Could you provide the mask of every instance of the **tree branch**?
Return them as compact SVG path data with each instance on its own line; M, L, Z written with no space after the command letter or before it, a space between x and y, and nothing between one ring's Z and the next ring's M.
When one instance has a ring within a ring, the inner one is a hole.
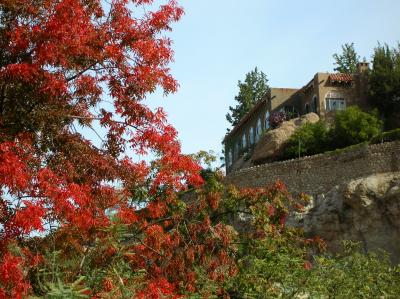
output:
M87 120L101 120L104 118L100 117L90 117L86 116L70 115L65 115L66 118L76 119ZM126 123L127 122L112 120L111 121L116 123L125 125L126 126L131 127L143 133L144 133L144 131L138 127L134 125Z
M76 79L77 78L83 74L87 71L94 67L98 62L96 62L92 64L86 68L80 71L74 75L66 79L67 82L69 82Z

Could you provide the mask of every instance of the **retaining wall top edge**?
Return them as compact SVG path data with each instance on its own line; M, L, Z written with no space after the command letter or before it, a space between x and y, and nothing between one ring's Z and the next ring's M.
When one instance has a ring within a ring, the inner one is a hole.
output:
M244 174L261 168L266 169L274 167L280 165L291 164L295 162L300 163L307 160L316 160L322 157L326 157L326 158L335 156L339 156L358 151L362 149L374 150L378 148L390 147L396 144L400 146L400 141L394 141L390 142L386 142L377 144L367 145L364 144L356 145L352 148L347 150L347 152L345 147L342 151L336 152L334 151L298 158L282 161L278 161L270 163L258 165L251 167L238 170L225 176L229 179L231 177L240 176Z

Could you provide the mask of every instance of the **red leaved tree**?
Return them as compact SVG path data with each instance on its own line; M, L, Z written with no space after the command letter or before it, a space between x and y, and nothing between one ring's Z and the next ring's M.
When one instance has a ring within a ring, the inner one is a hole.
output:
M183 15L183 9L173 0L154 10L151 0L0 0L0 235L0 298L18 298L32 292L44 292L52 287L35 289L33 272L39 263L47 263L43 253L57 250L63 259L72 260L63 278L72 282L89 268L103 269L101 283L92 280L90 293L112 292L116 284L125 285L131 283L116 270L111 274L105 270L117 258L127 264L132 273L144 273L131 293L144 297L179 294L180 290L195 290L196 273L188 266L196 263L210 273L209 278L216 280L229 262L224 247L229 234L222 225L213 229L207 216L188 214L176 194L188 185L199 186L202 182L199 165L187 156L181 154L176 132L166 121L166 116L162 109L152 111L142 102L148 94L161 87L165 93L176 92L177 82L170 76L168 65L172 59L171 41L162 34ZM103 140L102 147L97 147L84 135L77 130L79 126L97 132ZM116 245L113 230L118 223L128 232ZM151 164L137 158L149 153L157 157ZM42 238L31 238L42 231ZM127 149L136 157L128 157Z

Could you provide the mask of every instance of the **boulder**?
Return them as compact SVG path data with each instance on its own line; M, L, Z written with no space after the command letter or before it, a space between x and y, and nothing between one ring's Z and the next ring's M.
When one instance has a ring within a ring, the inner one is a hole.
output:
M248 153L247 153L243 155L232 164L230 171L233 172L241 169L248 168L254 166L252 163L252 162Z
M305 123L314 123L318 122L320 118L317 114L313 113L309 113L298 118L283 122L278 128L268 131L260 140L256 146L253 153L251 158L251 162L255 164L259 164L270 161L274 160L275 157L282 152L284 146L295 131Z
M320 195L313 199L302 213L295 213L291 215L288 225L302 227L306 235L312 237L317 235L326 241L328 251L337 252L342 250L342 240L349 240L361 243L362 247L365 252L382 249L390 253L392 262L396 263L400 262L400 172L386 173L376 174L355 180L335 187L324 195Z

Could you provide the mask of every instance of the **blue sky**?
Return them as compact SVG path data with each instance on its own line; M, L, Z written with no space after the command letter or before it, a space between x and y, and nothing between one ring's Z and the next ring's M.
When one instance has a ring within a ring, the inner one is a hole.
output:
M165 98L158 94L149 96L149 103L151 107L162 106L167 111L170 121L178 131L184 153L192 153L201 150L213 150L218 153L222 150L221 141L229 124L225 119L229 105L234 105L234 96L238 93L237 82L243 79L245 74L256 66L267 74L271 87L288 87L299 88L308 82L316 72L333 71L333 54L340 51L341 45L347 42L354 42L358 53L369 60L378 40L393 46L400 40L400 0L342 0L328 1L250 0L246 1L226 0L181 0L180 4L185 8L185 15L180 22L174 25L173 31L170 35L174 41L175 61L171 66L172 72L181 85L178 92Z

